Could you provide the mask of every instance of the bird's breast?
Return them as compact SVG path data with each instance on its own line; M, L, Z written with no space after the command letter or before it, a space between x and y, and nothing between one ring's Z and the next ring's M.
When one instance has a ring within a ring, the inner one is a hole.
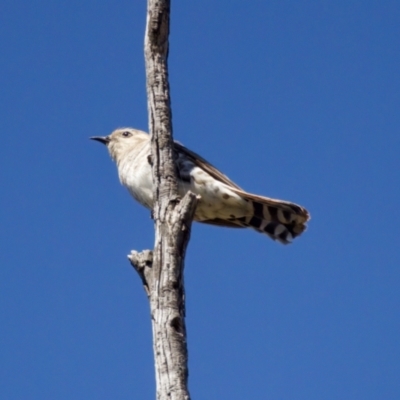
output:
M147 163L142 163L132 162L119 165L119 175L121 183L127 188L132 196L140 203L146 207L151 209L153 206L153 187L151 171L151 166Z

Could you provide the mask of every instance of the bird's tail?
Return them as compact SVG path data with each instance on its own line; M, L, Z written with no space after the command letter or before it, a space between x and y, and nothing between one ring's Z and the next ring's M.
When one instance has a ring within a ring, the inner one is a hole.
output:
M237 189L231 188L234 192L247 201L251 203L251 213L247 216L236 218L232 222L240 226L253 228L259 232L267 234L271 238L285 244L287 244L306 230L306 223L310 218L308 211L304 208L294 203L278 200L256 195Z

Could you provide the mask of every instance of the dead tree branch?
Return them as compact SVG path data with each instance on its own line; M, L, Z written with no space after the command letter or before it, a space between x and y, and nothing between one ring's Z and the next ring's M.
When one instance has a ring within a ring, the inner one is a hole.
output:
M149 298L151 312L156 376L157 400L190 400L187 384L188 373L185 316L185 295L183 273L186 248L190 237L191 224L197 201L196 195L187 193L183 199L179 199L177 173L174 159L167 58L169 45L170 0L148 0L147 21L145 40L145 52L149 121L152 145L152 169L154 188L153 194L155 201L153 212L155 224L155 247L153 252L147 250L141 253L133 251L129 258L142 280Z

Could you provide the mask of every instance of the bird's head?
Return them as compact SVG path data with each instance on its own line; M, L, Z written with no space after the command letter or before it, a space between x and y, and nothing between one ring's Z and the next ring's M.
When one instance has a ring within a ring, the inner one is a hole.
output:
M145 132L131 128L120 128L113 131L110 135L102 137L98 136L92 137L90 139L98 141L106 145L113 160L118 164L121 159L138 145L144 141L148 140L148 136Z

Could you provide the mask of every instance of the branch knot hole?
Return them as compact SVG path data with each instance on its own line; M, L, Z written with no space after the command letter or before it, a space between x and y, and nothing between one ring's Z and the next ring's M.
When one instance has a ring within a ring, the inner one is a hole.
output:
M184 333L183 330L183 325L180 317L178 315L171 320L170 325L175 331L177 333L181 335Z

